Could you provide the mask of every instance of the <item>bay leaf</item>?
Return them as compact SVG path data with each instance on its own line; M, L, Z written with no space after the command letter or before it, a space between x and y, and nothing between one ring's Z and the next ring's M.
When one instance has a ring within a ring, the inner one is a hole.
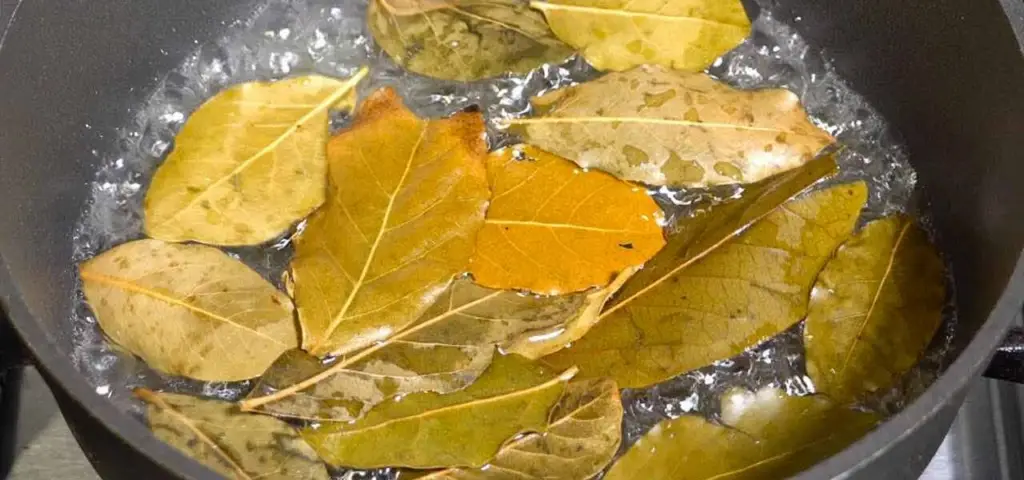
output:
M345 81L319 76L296 77L270 83L252 82L234 86L216 95L189 117L176 139L172 151L156 172L145 197L145 229L148 236L170 242L194 241L216 245L232 246L261 244L279 236L322 204L325 198L326 144L329 134L329 108L352 108L356 100L356 85L368 72L364 69Z
M424 480L509 480L528 479L571 480L590 479L599 473L610 463L617 451L621 441L622 406L617 385L607 378L569 383L564 396L551 413L551 421L545 433L529 434L507 443L485 467L476 469L460 468L440 470L415 477Z
M297 431L287 424L271 417L240 413L232 403L205 399L170 393L159 393L137 388L135 395L147 403L147 416L150 427L156 437L227 478L243 480L326 480L330 478L325 467L311 447L302 440Z
M852 402L864 394L891 388L901 375L916 364L940 325L946 300L944 264L925 232L908 217L898 215L871 222L840 248L819 276L810 298L810 305L804 332L808 370L817 390L841 402Z
M395 15L411 15L448 7L451 5L454 0L380 0L380 5L388 12Z
M210 381L238 381L260 376L280 354L299 345L290 299L245 265L214 248L205 246L172 244L157 240L139 240L119 246L83 263L79 268L86 300L95 313L102 331L116 344L142 359L151 367L166 373Z
M543 12L556 36L581 52L587 61L597 69L621 71L643 64L655 64L686 71L700 71L711 65L716 58L739 45L751 32L751 23L740 0L685 0L657 1L607 0L549 0L529 2L531 6Z
M530 358L537 358L557 350L578 339L592 326L609 296L621 286L632 272L620 274L612 285L586 293L561 296L541 297L480 287L467 279L460 279L431 307L415 325L383 342L332 363L325 363L298 350L285 353L265 373L241 406L243 410L314 421L350 421L361 417L367 410L388 398L419 392L449 393L467 387L489 366L495 347Z
M641 265L658 252L665 243L662 228L664 217L659 207L642 187L623 182L603 172L581 170L571 162L531 146L520 145L502 150L491 155L486 163L492 196L483 228L478 235L471 270L476 283L493 288L526 290L551 295L575 292L606 285L622 270Z
M376 42L395 62L416 73L441 79L467 81L478 80L508 73L526 73L546 63L562 62L573 54L570 48L554 37L541 13L531 9L525 0L452 0L443 5L437 0L422 2L387 0L373 0L368 10L368 24Z
M302 328L302 348L317 356L349 353L384 340L417 320L459 274L467 271L477 232L482 225L489 194L484 166L487 150L482 116L478 113L461 113L443 120L423 120L411 113L392 89L386 88L374 93L359 107L354 124L331 140L328 146L329 170L328 202L310 218L307 228L295 241L295 255L290 266L290 278Z
M517 355L498 355L478 380L464 390L448 394L416 393L377 406L360 419L353 422L336 422L302 430L303 437L328 464L357 468L372 468L396 466L424 469L457 466L480 467L493 457L507 440L521 433L543 431L547 425L551 409L560 399L568 382L576 372L573 368L558 375Z
M833 141L832 136L811 124L796 94L782 89L743 91L734 89L702 73L695 74L669 71L655 66L645 66L625 72L610 74L596 80L554 91L531 100L540 117L511 119L504 122L531 144L574 161L582 167L603 169L625 180L676 187L697 187L756 182L806 163Z
M683 226L684 232L669 240L668 246L631 279L603 311L597 325L571 347L544 358L551 366L578 365L584 377L611 376L624 388L637 388L657 383L719 360L730 358L792 326L806 315L809 292L816 277L835 249L852 231L866 199L866 187L862 182L831 187L784 204L780 202L809 185L792 179L766 183L759 195L756 191ZM802 173L805 181L813 177Z
M872 429L879 420L878 416L835 406L821 396L791 397L776 389L766 389L756 393L731 393L722 400L723 420L726 425L718 425L696 416L684 416L660 423L633 445L627 453L616 462L604 478L608 480L631 480L641 478L649 480L749 480L787 478L838 452Z

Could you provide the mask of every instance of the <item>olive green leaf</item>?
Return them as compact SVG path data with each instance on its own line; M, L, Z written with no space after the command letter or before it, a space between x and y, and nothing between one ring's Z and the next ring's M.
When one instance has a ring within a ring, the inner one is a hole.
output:
M433 10L449 7L455 0L381 0L381 6L389 12L395 15L409 15L426 12Z
M422 120L410 112L391 88L384 88L374 93L359 106L354 124L331 140L328 146L329 170L329 194L327 203L311 217L307 227L295 242L295 256L290 266L290 279L302 329L302 348L314 355L347 354L384 340L418 320L457 276L468 270L477 232L482 225L489 194L484 164L487 153L482 116L478 113L460 113L443 120Z
M145 231L150 237L173 242L195 241L216 245L252 245L266 242L283 233L294 223L307 216L325 201L326 146L329 133L329 108L352 108L356 100L356 85L368 72L364 69L346 81L317 76L296 77L271 83L252 82L232 87L218 94L192 114L176 138L173 150L154 175L145 200Z
M415 468L480 467L493 457L505 442L518 434L543 431L548 423L549 413L565 391L566 384L576 372L572 368L558 375L517 355L498 356L477 381L463 390L447 394L417 393L382 403L355 422L336 422L302 430L302 435L325 461L333 465L361 468L396 466Z
M782 88L748 91L736 90L705 75L669 71L659 67L645 66L630 71L610 74L596 80L554 91L533 99L538 118L509 119L504 122L531 144L574 161L581 166L605 170L625 180L677 187L694 187L755 182L806 163L834 140L810 122L796 95Z
M604 480L738 480L747 479L754 480L787 478L836 453L872 429L879 419L872 414L836 407L823 397L791 397L776 389L766 389L756 393L731 393L722 399L722 420L726 425L717 425L697 416L684 416L658 424L614 464Z
M270 417L240 413L232 403L168 393L158 393L138 388L134 394L148 404L147 415L149 424L156 437L227 478L242 480L327 480L329 476L325 467L311 447L305 443L294 429L282 421Z
M413 327L354 355L327 364L296 349L283 355L267 371L242 405L244 410L315 421L349 421L360 417L370 408L393 396L421 392L449 393L466 387L489 365L495 347L530 358L536 358L557 350L581 337L594 323L603 305L628 277L627 273L621 275L610 286L587 293L563 296L541 297L480 287L467 279L457 280Z
M625 70L642 64L655 64L687 71L700 71L712 64L716 58L739 45L751 33L751 23L740 0L696 0L646 1L640 2L629 0L550 0L529 2L531 6L543 12L556 36L580 51L591 65L600 70Z
M237 381L260 376L280 354L299 345L290 299L245 265L212 247L166 243L158 240L140 240L119 246L84 263L79 268L86 299L93 310L104 333L119 346L140 357L152 368L168 373L209 381Z
M572 50L555 38L541 14L530 9L525 0L453 0L442 6L437 0L417 5L407 5L408 1L372 0L368 13L368 23L375 40L392 59L413 72L441 79L467 81L483 79L507 73L525 73L546 63L562 62L572 55Z
M477 469L459 468L442 470L415 477L421 480L509 480L529 479L572 480L590 479L604 469L614 456L621 442L621 424L623 413L617 385L608 378L570 383L563 397L551 414L551 422L545 433L525 435L506 444L486 467Z
M906 216L899 215L871 222L839 249L820 275L811 295L804 336L808 369L818 391L827 394L837 401L852 402L864 394L890 388L903 373L917 363L941 323L945 297L945 280L943 263L924 231Z
M624 388L644 387L711 363L732 357L792 326L806 316L809 291L816 277L837 246L850 234L866 199L866 186L861 182L819 190L785 204L781 202L810 184L791 180L771 181L737 201L712 210L708 215L690 222L645 268L631 279L600 316L600 322L588 334L568 348L545 358L552 366L577 365L585 377L611 376ZM794 176L808 180L815 178L805 173Z

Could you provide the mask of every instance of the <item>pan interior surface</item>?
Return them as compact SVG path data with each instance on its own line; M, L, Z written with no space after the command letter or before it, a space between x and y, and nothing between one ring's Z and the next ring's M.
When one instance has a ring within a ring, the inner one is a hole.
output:
M106 349L90 327L68 328L67 317L76 307L73 261L138 235L129 193L144 192L144 171L154 166L131 158L116 167L123 146L148 151L154 162L168 147L177 111L124 111L132 105L168 106L150 96L153 91L178 93L188 76L165 76L168 71L181 72L180 62L214 60L228 47L217 43L229 19L238 18L250 5L197 6L201 1L159 6L158 2L124 2L123 9L147 19L134 35L145 40L134 46L128 32L101 32L67 21L69 30L81 32L112 48L84 50L66 37L44 36L27 29L42 22L42 13L28 3L0 55L0 88L25 94L0 97L0 123L0 183L12 211L0 219L0 231L20 233L0 238L0 254L13 281L4 284L4 303L46 368L80 401L133 442L177 465L185 462L153 442L127 416L121 416L93 396L96 387L112 386L111 378L140 375L150 380L163 381ZM910 409L934 411L934 405L953 396L982 363L1009 319L983 324L1011 278L1024 232L1007 219L1020 218L1023 201L1010 182L1022 172L1011 156L1022 140L1013 136L1013 126L1021 124L1021 97L991 81L1022 72L1019 52L1008 30L990 28L987 61L951 57L981 43L964 36L962 45L936 34L908 9L883 19L864 5L823 6L785 2L759 21L762 32L794 27L816 48L824 45L838 76L867 97L868 119L887 118L908 146L910 159L918 173L942 248L952 258L960 316L950 345L954 354L963 351L980 330L978 341L954 367L959 378L945 378ZM809 54L805 52L757 53L772 36L765 34L740 47L749 49L718 64L722 76L742 86L769 85L788 86L806 95L823 94L804 82L805 74L830 72L825 65L798 64L773 76L755 62ZM889 178L899 203L911 201L908 172L897 167L904 155L881 124L858 141L876 158L887 158L872 165L892 168ZM983 19L1001 19L998 6L981 8L967 16L943 2L924 9L938 26L951 21L945 15L963 16L967 25L982 30ZM296 73L309 68L272 48L254 54L268 76ZM905 29L919 48L936 54L924 59L908 47L887 44L882 35L854 35L875 22L895 32ZM319 12L290 8L254 19L260 31L275 32L283 44L299 37L280 38L292 24L272 22ZM39 47L82 71L75 83L62 80L57 64L30 59L31 46ZM420 106L431 114L450 113L486 95L486 91L462 90L448 95L446 110L431 112L428 100ZM127 222L104 235L75 229L79 214L92 201L87 222ZM78 13L97 22L131 18L127 13L104 7ZM880 446L880 440L896 437L886 425L865 441ZM977 75L941 76L939 72L964 71L962 62L974 62ZM212 91L191 91L196 96L176 106L187 111ZM75 376L67 359L74 356L88 378L88 385ZM557 72L532 79L556 84L570 80ZM22 60L36 76L6 67ZM826 467L848 468L851 459L837 459ZM114 143L116 147L90 157L89 150ZM357 64L331 65L337 75ZM846 153L848 162L864 152L853 147ZM874 206L880 214L894 206L881 201ZM260 257L253 260L274 267L275 258ZM1004 310L1020 298L1010 296L999 306ZM193 39L204 45L193 58ZM879 108L882 117L872 116L868 104ZM231 396L231 388L206 393ZM787 10L801 13L801 20L785 15ZM158 16L181 19L160 24ZM797 50L807 46L789 43L783 46ZM246 79L227 77L220 85ZM121 409L132 407L122 394ZM340 35L350 26L335 25ZM134 92L127 104L123 92ZM89 184L98 171L100 182ZM112 395L126 392L113 386Z

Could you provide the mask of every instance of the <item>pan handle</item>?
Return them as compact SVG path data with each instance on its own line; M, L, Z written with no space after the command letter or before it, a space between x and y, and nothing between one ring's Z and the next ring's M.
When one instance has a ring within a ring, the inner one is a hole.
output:
M1024 384L1024 327L1013 327L997 350L992 360L984 373L985 377L1017 383Z

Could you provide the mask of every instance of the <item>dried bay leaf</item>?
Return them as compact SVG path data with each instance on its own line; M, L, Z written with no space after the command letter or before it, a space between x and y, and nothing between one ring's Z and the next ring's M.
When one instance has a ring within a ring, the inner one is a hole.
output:
M453 0L446 2L435 0L412 2L408 0L373 0L368 10L368 23L375 40L389 56L402 66L416 73L448 80L472 81L496 76L506 73L525 73L546 63L562 62L573 54L572 50L553 35L540 12L530 9L525 0Z
M841 402L852 402L864 394L890 388L902 374L916 364L940 325L946 299L944 265L925 232L908 217L900 215L871 222L839 249L820 275L810 298L810 305L804 332L808 370L817 390Z
M621 426L623 411L617 385L608 378L570 383L562 399L551 413L551 422L544 433L527 435L507 443L485 467L476 469L461 468L440 470L415 477L421 480L507 480L529 479L572 480L589 479L601 472L614 456L621 442Z
M356 85L368 72L364 69L348 80L338 80L320 76L296 77L269 83L253 82L234 86L216 95L191 115L176 138L173 150L154 175L145 199L145 228L147 235L164 241L177 242L193 241L224 246L253 245L269 241L309 214L324 202L326 164L325 147L329 134L329 108L352 108L356 100Z
M374 408L364 417L353 422L337 422L302 430L302 435L326 462L334 465L358 468L372 468L398 466L422 469L458 466L480 467L493 457L507 440L521 433L543 431L547 425L550 411L562 396L568 382L576 372L573 368L557 374L516 355L499 355L477 381L463 390L448 394L414 393L398 400L390 400Z
M725 184L752 183L804 164L833 141L831 136L811 124L796 95L783 89L748 91L736 90L705 75L669 71L658 67L646 66L625 72L609 74L597 80L555 91L532 99L539 118L512 119L505 121L529 143L574 161L582 167L603 169L625 180L677 187L702 187Z
M544 12L550 26L559 38L582 52L587 61L597 69L621 71L643 64L656 64L685 71L700 71L712 64L716 58L739 45L751 33L751 23L740 0L647 0L643 1L623 0L550 0L529 2L531 6Z
M813 183L813 172L801 171L758 185L739 200L718 207L684 225L684 231L669 240L667 247L625 285L600 316L600 322L573 346L544 358L552 366L577 365L585 377L611 376L625 389L647 386L719 360L730 358L788 328L805 317L809 292L816 277L837 246L850 234L868 195L863 182L826 188L785 204L785 200Z
M85 295L104 333L115 343L144 360L150 367L167 373L209 381L238 381L260 376L280 354L299 345L290 299L245 265L214 248L200 245L182 245L153 240L141 240L121 245L82 264L79 269Z
M479 113L461 113L444 120L422 120L407 109L394 91L388 88L375 92L359 107L354 124L330 141L328 146L329 170L328 199L295 242L295 256L290 267L290 278L302 328L302 348L314 355L345 354L386 339L416 321L453 280L467 269L477 231L481 228L489 194L484 167L486 152L483 118Z
M875 415L834 406L821 396L791 397L776 389L769 388L756 393L730 393L722 399L723 422L725 426L713 424L700 417L684 416L658 424L647 435L636 442L625 455L616 462L604 478L608 480L631 480L641 478L649 480L726 480L787 478L838 452L872 429L879 420Z
M242 404L244 410L315 421L349 421L360 417L370 408L388 398L419 392L449 393L466 387L490 364L494 348L532 358L537 358L555 351L578 339L592 326L608 298L629 276L631 272L620 275L612 285L584 294L548 297L523 295L513 291L494 290L479 286L466 279L457 280L415 325L385 341L352 355L326 364L298 350L287 352L274 363Z
M134 393L148 404L147 412L148 422L156 437L227 478L246 480L264 479L271 480L326 480L330 478L324 465L310 446L306 444L292 427L281 421L270 417L240 413L232 403L168 393L158 393L138 388Z
M658 252L665 243L662 228L664 217L659 207L643 188L623 182L603 172L582 171L571 162L534 147L520 145L497 152L488 158L487 167L492 196L483 228L478 235L471 271L477 283L491 288L518 289L553 295L580 291L607 284L620 272L630 267L641 265Z
M381 0L381 6L388 12L395 15L411 15L430 11L451 6L453 0Z

